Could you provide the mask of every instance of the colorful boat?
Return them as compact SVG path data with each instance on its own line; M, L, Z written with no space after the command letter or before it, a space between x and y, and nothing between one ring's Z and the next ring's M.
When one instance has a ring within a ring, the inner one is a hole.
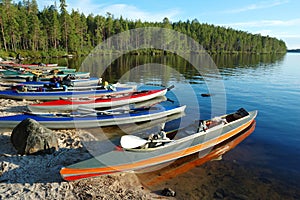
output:
M64 67L54 68L45 67L29 68L9 68L5 67L8 69L5 69L5 68L0 71L0 75L4 76L7 75L23 75L27 73L38 74L38 75L45 74L50 74L65 73L63 74L71 73L75 73L76 71L76 69Z
M47 114L43 115L31 114L30 113L10 116L0 117L0 128L13 128L19 124L22 120L29 118L33 119L37 121L48 128L53 129L64 129L85 128L89 128L106 126L128 124L158 119L178 113L184 112L186 106L166 106L164 107L158 104L148 108L126 109L113 110L105 111L100 111L82 114L71 114L67 113L63 114Z
M26 100L57 100L63 98L70 98L89 97L93 97L98 96L115 94L127 92L131 92L135 90L135 87L131 87L127 86L128 87L115 87L114 90L106 89L89 89L85 88L84 90L60 91L60 89L56 89L54 88L47 90L44 88L39 89L36 91L29 91L23 90L25 91L19 90L6 90L0 91L0 98L20 99L21 100L25 99ZM83 89L83 87L80 88Z
M203 121L196 121L197 127L194 133L186 136L189 132L185 132L186 128L180 129L172 132L177 132L175 138L164 138L165 136L174 135L169 133L165 134L158 133L157 138L153 137L149 140L130 135L122 137L120 142L123 146L117 147L113 150L90 159L69 166L61 169L60 173L63 179L69 181L98 176L113 173L127 171L132 171L144 169L173 161L179 158L187 156L198 152L209 153L209 149L222 142L233 137L249 127L254 123L257 111L248 112L243 109L239 109L237 112L209 120ZM177 138L180 135L184 136ZM163 137L159 138L162 134Z
M54 67L52 68L58 67L58 64L55 63L51 64L53 63L46 64L42 63L34 64L20 64L12 62L7 62L5 63L1 63L0 65L6 67L19 67L26 68L30 67L28 68L33 67ZM65 66L64 68L66 68Z
M124 105L131 104L144 101L165 95L168 89L164 89L160 90L151 90L141 91L126 93L122 93L114 95L109 95L97 98L87 98L64 100L58 100L29 105L28 108L33 112L37 112L60 111L64 111L77 110L78 106L83 106L87 108L101 108L114 107Z
M7 81L12 81L16 82L23 79L33 79L34 76L38 76L41 78L52 78L53 76L62 77L60 78L64 77L69 74L73 75L74 77L81 78L89 78L90 76L90 72L67 72L65 73L63 72L55 74L49 73L38 72L34 73L30 72L26 72L10 71L10 74L5 74L1 76L1 79Z
M56 70L68 72L74 72L77 70L75 69L69 68L66 66L58 66L58 64L19 64L13 63L15 64L11 64L5 63L7 64L0 64L0 66L4 69L8 70L23 71L23 72L26 71L45 71L49 72L52 70Z
M48 85L53 83L48 79L44 79L37 81L26 81L26 79L22 79L23 81L24 82L1 84L2 87L10 87L19 85L23 85L29 87L43 87L44 85ZM73 79L70 80L72 86L76 87L85 86L95 86L101 83L101 79L94 77L90 77L92 78ZM63 81L61 84L64 85ZM43 81L44 80L46 81Z

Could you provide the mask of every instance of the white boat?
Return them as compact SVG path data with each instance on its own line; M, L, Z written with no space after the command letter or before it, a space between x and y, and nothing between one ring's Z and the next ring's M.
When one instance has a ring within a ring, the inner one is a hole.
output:
M90 128L106 126L118 125L135 123L158 119L178 113L184 112L186 106L162 106L158 104L151 107L145 108L135 108L127 110L122 109L116 110L118 109L103 111L96 111L82 114L82 113L77 114L67 113L54 113L44 114L28 113L17 115L0 117L0 128L13 128L19 124L22 121L28 118L34 119L41 124L51 129L62 129L85 128Z

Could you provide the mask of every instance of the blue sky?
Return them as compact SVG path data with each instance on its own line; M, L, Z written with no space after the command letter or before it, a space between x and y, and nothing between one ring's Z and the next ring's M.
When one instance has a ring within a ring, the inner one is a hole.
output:
M253 33L259 33L262 35L268 35L272 37L276 37L285 41L289 49L300 48L300 16L299 12L300 4L299 0L237 0L192 0L188 1L178 0L153 0L149 1L143 0L132 0L128 1L120 0L101 1L97 0L66 0L68 6L68 10L74 9L84 13L87 15L91 13L95 15L104 15L108 12L113 14L117 19L121 15L125 18L133 20L140 19L143 21L162 21L164 17L168 17L173 22L197 19L201 23L205 23L224 26ZM55 0L37 0L40 10L46 6L54 4ZM56 0L58 6L60 0Z

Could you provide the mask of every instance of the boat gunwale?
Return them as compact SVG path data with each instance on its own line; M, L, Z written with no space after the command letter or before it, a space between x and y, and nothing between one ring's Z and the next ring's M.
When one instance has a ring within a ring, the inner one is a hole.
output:
M186 156L209 148L214 145L216 145L221 142L231 138L232 137L245 129L251 125L255 120L256 114L257 116L257 111L253 111L253 116L250 120L242 124L234 129L227 132L218 137L212 138L212 139L199 144L182 149L178 151L172 152L167 153L162 155L156 156L150 159L145 159L134 162L136 163L115 165L106 167L92 168L81 168L63 167L61 170L61 174L64 179L68 181L69 177L71 181L73 176L75 180L82 178L86 178L103 174L113 173L118 172L132 170L136 170L144 168L153 166L164 163ZM225 139L219 139L225 136ZM150 162L149 164L145 164L145 162ZM133 153L141 153L139 152L130 152ZM200 147L205 146L202 148ZM245 117L242 118L245 119ZM127 152L129 151L124 151Z
M246 118L250 118L250 113L246 116L233 121L229 123L225 124L222 123L212 127L204 131L202 130L197 132L197 133L189 135L185 137L175 140L171 141L168 143L164 144L164 145L153 148L141 149L131 149L123 148L127 151L140 152L148 152L162 149L173 145L177 145L201 136L204 135L206 135L213 131L215 131L218 129L223 129L228 126L232 125L246 119ZM227 116L231 114L229 114L227 115L219 116L222 118ZM253 117L251 118L255 118L257 114L253 114ZM257 111L252 111L251 113L257 113ZM209 121L211 120L206 120L203 122ZM238 127L234 129L232 130L234 130L238 128Z

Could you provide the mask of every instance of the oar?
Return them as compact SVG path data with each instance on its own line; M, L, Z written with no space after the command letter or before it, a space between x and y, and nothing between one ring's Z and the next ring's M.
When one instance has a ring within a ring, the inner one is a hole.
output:
M169 91L175 87L176 86L172 85L168 87L165 86L161 84L153 84L149 83L144 85L155 86L159 86L165 88L167 88L168 92Z
M122 114L126 112L130 112L130 111L134 110L129 107L125 106L117 108L106 110L99 111L92 108L91 108L84 106L78 106L77 110L76 111L81 114L98 113L109 115Z
M144 85L154 86L157 86L165 88L167 86L162 85L162 84L148 83Z
M167 98L167 101L170 101L172 103L176 102L175 101L169 98Z
M173 85L172 85L168 87L167 90L168 91L169 91L174 88L176 87Z
M150 142L161 143L171 142L174 140L164 140L160 139L154 140L146 140L142 138L132 135L125 135L121 137L120 143L123 148L127 149L131 149L135 148L140 147Z
M165 126L166 122L165 122L161 124L161 128L160 131L164 131Z
M121 137L120 143L123 148L130 149L136 148L144 145L149 142L148 141L148 140L143 139L139 137L131 135L125 135Z

